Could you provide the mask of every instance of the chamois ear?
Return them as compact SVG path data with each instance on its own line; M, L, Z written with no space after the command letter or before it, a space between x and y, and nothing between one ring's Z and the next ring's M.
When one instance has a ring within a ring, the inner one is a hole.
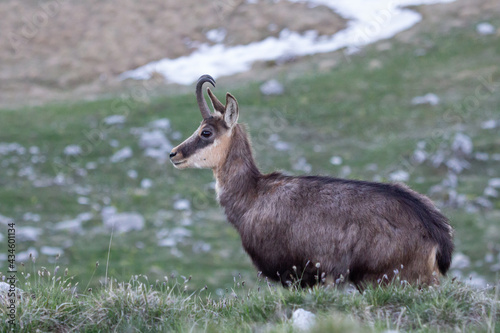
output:
M209 87L208 89L207 87L207 91L211 101L214 110L220 112L222 115L225 111L225 107L217 98L212 92Z
M224 115L224 119L228 127L233 127L237 122L239 114L238 105L238 104L235 98L229 93L227 93L226 98L226 105Z

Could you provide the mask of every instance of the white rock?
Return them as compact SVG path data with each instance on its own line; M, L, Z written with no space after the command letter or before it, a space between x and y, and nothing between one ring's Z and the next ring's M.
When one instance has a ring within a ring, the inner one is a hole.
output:
M496 188L500 188L500 178L492 178L488 181L488 185L491 187Z
M16 231L16 236L19 241L37 241L40 235L43 234L43 230L39 228L27 226L23 227L18 227Z
M218 29L214 29L207 31L206 36L209 41L216 43L222 43L224 40L227 34L227 33L226 29L222 28L216 28Z
M29 153L33 155L36 155L40 153L40 149L36 146L31 146L29 149Z
M177 241L173 238L172 237L169 237L162 239L157 242L158 246L163 247L173 247L177 245Z
M304 157L300 157L292 166L292 168L293 170L302 171L306 173L310 173L312 170L312 166L307 161Z
M40 252L45 255L50 256L62 255L64 251L61 248L48 246L43 246L40 248Z
M175 237L179 239L181 239L192 236L192 232L189 230L181 227L177 227L172 229L169 234L173 237Z
M109 145L114 148L117 148L120 144L120 142L118 140L114 139L113 139L109 141Z
M145 178L146 179L142 179L141 184L141 188L146 189L148 189L152 187L153 185L153 181L151 179Z
M465 160L457 158L450 158L450 159L445 162L445 163L449 170L450 170L456 173L461 173L464 169L468 169L470 167L470 163Z
M491 120L485 121L481 123L481 128L484 129L493 129L497 127L497 121L492 119Z
M168 160L170 151L173 147L162 131L158 130L154 130L150 132L143 132L140 137L139 144L141 148L145 149L144 155L152 158L156 160L160 163L164 163Z
M475 199L475 203L481 206L482 207L489 209L493 208L493 203L489 200L484 197L479 197Z
M149 124L150 127L165 130L169 130L170 128L170 120L166 118L160 118L162 119L158 119L151 122Z
M189 200L185 199L179 199L174 202L173 208L176 210L189 210L191 205Z
M133 156L133 152L131 148L127 146L117 151L111 156L110 160L112 163L116 163L121 162L132 157Z
M78 204L82 205L86 205L90 204L90 199L86 197L78 197L77 200Z
M6 155L11 153L15 153L19 155L21 155L25 154L26 150L23 146L17 143L0 143L0 155Z
M5 282L0 282L0 293L6 293L10 292L10 284ZM17 294L18 295L23 292L23 290L19 288L15 287L15 290Z
M466 155L470 155L472 153L473 149L473 145L472 141L470 137L462 133L457 133L452 144L452 148L454 152L461 152Z
M134 179L136 179L138 176L138 172L135 170L128 170L127 173L128 177Z
M103 207L101 211L101 216L103 220L108 218L114 215L117 211L116 207L112 206L105 206L107 207Z
M412 99L411 102L412 105L417 105L428 104L434 106L439 104L440 103L440 99L436 94L432 93L428 93L422 96L417 96Z
M87 168L85 169L91 170L95 170L97 167L97 163L95 162L87 162L85 167Z
M483 161L488 161L489 159L489 154L484 152L476 152L474 156L476 160Z
M389 175L389 179L392 181L397 182L405 182L409 180L410 176L408 172L403 170L396 170Z
M121 124L125 123L126 117L123 115L112 115L105 118L104 118L103 122L108 125L112 125Z
M456 252L453 256L451 267L453 269L462 269L469 268L470 266L470 261L469 257L462 253L458 252Z
M172 146L168 140L163 132L159 130L152 130L154 131L147 132L143 132L140 137L139 142L140 147L143 148L157 148L167 146Z
M331 158L329 162L333 165L340 165L344 162L343 161L342 157L338 156L335 156L331 157Z
M293 312L292 317L292 324L294 328L298 330L305 331L310 330L314 325L316 321L316 315L311 312L307 311L303 309L298 309Z
M103 222L106 227L110 229L114 229L115 232L122 233L128 232L134 230L143 230L145 223L143 216L136 212L124 212L122 213L118 213L112 214L103 219Z
M284 89L283 85L276 80L275 79L271 79L260 86L260 90L262 94L267 95L281 95L284 93Z
M418 149L416 150L415 150L412 156L413 161L414 161L419 164L423 163L427 158L427 154L424 150Z
M340 171L340 177L345 177L349 176L352 172L351 167L347 165L346 165L342 166L342 167Z
M0 224L7 225L10 223L14 222L14 220L13 219L0 214Z
M274 148L279 151L287 151L291 150L291 145L289 143L282 141L278 141L274 143Z
M477 23L476 30L480 35L490 35L495 33L496 32L496 28L491 24L487 22L483 22L478 24Z
M27 250L22 252L18 252L16 255L16 261L19 262L27 262L29 259L30 261L30 253L33 257L37 258L38 256L38 252L35 247L31 247Z
M68 156L73 156L80 155L82 152L82 148L78 145L69 145L65 147L63 153Z
M210 251L211 249L211 245L202 241L198 241L193 244L192 249L194 253L206 253Z
M67 230L73 233L78 233L83 231L82 226L82 221L81 221L77 219L71 219L73 220L68 220L62 221L56 224L54 227L55 230Z

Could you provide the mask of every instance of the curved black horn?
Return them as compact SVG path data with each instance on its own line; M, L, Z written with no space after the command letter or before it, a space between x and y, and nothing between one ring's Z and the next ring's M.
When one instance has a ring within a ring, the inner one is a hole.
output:
M206 101L203 95L202 87L205 82L209 82L211 84L215 87L215 80L209 75L202 75L199 79L196 86L196 94L197 102L201 112L203 119L208 119L211 115L211 113L208 106Z

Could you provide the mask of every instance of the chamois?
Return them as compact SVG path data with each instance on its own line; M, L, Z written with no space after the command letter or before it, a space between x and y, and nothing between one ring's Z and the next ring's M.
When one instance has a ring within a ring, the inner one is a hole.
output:
M302 287L311 286L317 283L350 281L360 290L367 284L374 284L392 280L398 273L401 280L418 285L439 284L439 275L445 275L450 266L453 249L453 230L445 216L441 214L428 198L400 184L370 182L317 176L290 176L279 173L261 174L255 163L248 135L243 126L237 123L239 112L238 103L230 93L226 93L226 105L222 104L211 91L207 89L214 110L212 114L203 95L202 86L207 82L215 87L215 81L210 75L202 75L196 84L196 96L203 120L194 134L171 151L170 158L176 168L212 168L216 181L217 200L224 209L228 220L239 232L244 249L248 253L257 269L270 279L280 281L285 286L298 279Z

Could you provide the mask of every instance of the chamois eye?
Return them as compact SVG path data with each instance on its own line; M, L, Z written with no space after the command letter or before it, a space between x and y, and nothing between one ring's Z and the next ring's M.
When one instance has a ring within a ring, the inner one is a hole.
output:
M211 136L212 135L211 131L207 130L203 130L201 133L201 136L205 138L207 138Z

